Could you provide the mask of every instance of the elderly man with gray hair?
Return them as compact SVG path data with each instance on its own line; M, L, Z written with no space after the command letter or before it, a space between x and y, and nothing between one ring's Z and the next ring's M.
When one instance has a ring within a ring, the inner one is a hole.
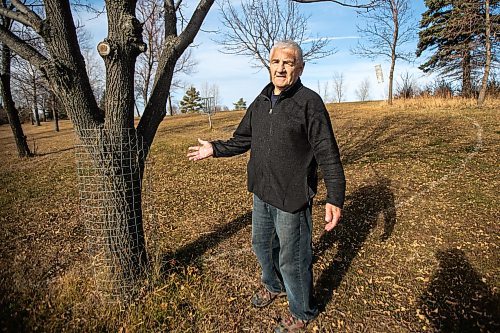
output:
M345 194L345 178L338 147L327 110L319 95L302 85L300 78L304 68L301 46L292 41L281 41L274 45L270 54L270 69L271 81L249 107L231 139L225 141L219 140L210 142L199 139L199 146L189 147L188 158L194 162L208 157L228 157L238 155L250 150L250 158L248 164L248 190L253 193L252 232L252 247L262 269L262 288L252 296L251 301L254 306L261 308L270 305L277 297L288 296L290 315L282 319L274 332L298 332L305 328L308 323L318 315L318 309L313 297L312 246L312 200L316 193L318 181L317 168L321 168L327 191L325 210L325 231L331 231L340 220Z

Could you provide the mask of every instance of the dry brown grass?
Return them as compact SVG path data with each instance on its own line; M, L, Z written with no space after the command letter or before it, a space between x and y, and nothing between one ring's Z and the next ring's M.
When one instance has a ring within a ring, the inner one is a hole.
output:
M314 207L315 286L323 311L309 327L310 332L420 332L499 331L499 300L498 157L499 151L498 100L478 110L472 102L441 104L396 101L392 107L381 102L329 104L349 183L343 223L331 235L321 233L323 186ZM251 195L246 192L245 167L248 156L191 163L185 158L186 149L199 137L210 139L229 137L242 117L241 111L214 115L214 131L209 131L205 116L193 115L168 118L162 123L152 150L145 196L146 226L149 250L156 264L142 295L127 309L106 305L94 292L85 251L85 231L79 220L72 130L69 122L63 122L61 133L54 133L50 123L40 127L24 126L31 144L36 143L38 156L32 159L17 160L9 126L0 126L0 202L2 209L0 213L0 327L5 331L227 332L270 332L276 318L286 313L286 301L279 302L261 311L248 306L251 294L259 285L259 268L250 249L250 225Z

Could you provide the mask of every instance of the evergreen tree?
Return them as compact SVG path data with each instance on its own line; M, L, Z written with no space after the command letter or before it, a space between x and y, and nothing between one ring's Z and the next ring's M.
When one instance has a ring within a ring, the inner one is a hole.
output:
M196 88L192 86L186 92L186 93L183 98L180 102L180 107L181 113L191 113L200 112L203 106L201 102L200 93L196 89Z
M426 72L438 72L445 76L455 79L460 79L462 83L462 97L473 97L473 83L483 67L485 54L485 15L484 0L425 0L425 4L428 9L422 15L420 25L419 40L416 53L420 57L425 50L433 52L427 61L418 68ZM500 20L498 9L500 1L496 0L491 2L490 10L492 25L497 27Z
M247 106L246 105L246 101L243 100L243 98L241 98L235 103L233 103L235 111L236 110L246 110Z

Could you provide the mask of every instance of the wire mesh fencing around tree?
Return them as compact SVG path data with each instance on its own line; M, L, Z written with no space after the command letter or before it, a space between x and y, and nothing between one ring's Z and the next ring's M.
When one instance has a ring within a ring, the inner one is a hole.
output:
M148 148L134 128L116 132L100 129L80 130L80 139L77 144L76 157L80 198L80 217L85 225L88 251L95 284L95 290L107 301L128 301L137 294L142 286L149 265L144 230L143 207L143 180L146 169L145 157Z

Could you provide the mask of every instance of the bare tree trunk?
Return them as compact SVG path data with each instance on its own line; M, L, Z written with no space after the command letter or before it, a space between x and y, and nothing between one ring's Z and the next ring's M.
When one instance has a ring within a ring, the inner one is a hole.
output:
M36 126L41 126L40 122L40 118L38 110L37 92L36 79L35 74L33 69L32 87L33 95L33 108L32 108L34 116Z
M168 115L171 116L173 115L173 110L172 105L171 94L169 94L168 97Z
M484 71L481 87L477 103L479 107L484 103L486 95L488 79L490 69L491 61L491 39L490 41L491 29L490 8L490 0L485 0L485 21L486 26L485 31L485 39L486 55Z
M14 136L19 157L30 157L32 154L27 143L26 137L23 132L22 126L19 117L18 111L15 107L11 91L11 77L10 73L11 63L11 50L3 43L2 50L2 58L0 78L1 82L1 92L4 105L12 131Z
M137 106L137 102L135 99L134 104L137 116L138 117L142 116L141 115L139 111L138 104Z
M114 234L106 236L107 244L105 254L115 265L116 272L110 272L117 277L122 285L134 284L143 274L147 269L148 265L142 215L141 181L147 150L139 154L137 150L138 144L134 126L134 69L136 57L145 49L145 45L142 41L141 25L134 15L136 5L126 6L119 2L108 1L106 5L108 18L108 36L103 42L111 48L111 54L102 54L106 69L106 96L104 101L106 113L102 143L104 148L97 151L95 167L105 173L102 186L110 186L109 190L104 191L104 200L103 204L106 208L107 223ZM128 140L123 139L127 133ZM129 155L122 155L125 151ZM118 52L120 56L113 55Z
M48 121L47 115L46 102L45 96L40 96L41 100L41 106L43 121L46 122Z
M50 91L52 102L52 112L54 123L54 129L57 133L58 132L60 131L59 126L59 118L56 103L55 94L51 91Z
M395 60L395 56L393 52L391 59L391 65L389 73L389 78L388 97L388 104L391 105L393 104L393 80L394 76Z
M59 120L58 113L56 109L57 108L53 108L52 113L53 113L54 125L54 129L57 133L58 132L60 131L59 124Z
M466 49L462 62L462 97L469 98L473 97L472 96L472 92L471 71L471 57L470 50Z
M399 30L399 17L398 6L391 0L390 4L392 12L392 18L394 26L393 36L392 40L391 49L391 65L389 73L388 101L388 105L392 105L393 101L393 86L394 72L396 60L396 48L398 44Z
M89 234L89 243L96 276L99 276L99 288L104 292L127 299L134 294L138 286L137 282L141 279L148 266L148 261L143 226L141 185L144 155L144 151L134 129L125 129L117 136L115 131L97 130L85 130L86 138L82 148L86 151L86 158L80 158L79 173L85 176L80 178L82 204L87 208L82 213L82 217L86 221Z

